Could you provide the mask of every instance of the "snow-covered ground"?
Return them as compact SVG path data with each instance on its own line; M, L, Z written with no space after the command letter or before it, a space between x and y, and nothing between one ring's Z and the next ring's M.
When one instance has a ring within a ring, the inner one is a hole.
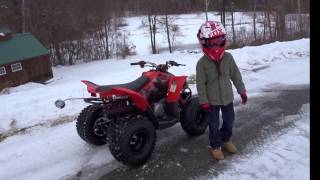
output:
M106 146L94 147L85 143L77 134L75 127L75 121L63 121L68 116L75 117L87 104L82 101L67 102L65 109L57 109L54 105L54 100L75 97L89 97L85 85L80 80L88 80L100 84L126 83L139 77L145 69L128 65L132 62L143 60L151 61L157 63L163 63L167 60L173 60L187 65L183 67L173 67L170 71L177 75L195 75L195 67L197 60L203 55L199 53L189 53L181 51L170 54L166 52L155 55L149 55L143 48L140 53L125 60L105 60L67 67L53 67L54 78L45 85L30 83L6 90L0 96L1 107L0 112L0 133L5 134L21 129L19 133L0 141L0 179L30 179L34 180L51 179L67 179L74 176L84 167L102 167L108 164L108 170L118 167L119 163L114 160ZM310 61L309 56L309 38L287 42L277 42L260 46L228 50L234 57L242 73L248 92L249 98L258 95L263 88L277 83L286 84L309 84ZM284 134L275 141L266 144L266 148L259 154L254 154L250 157L233 161L233 169L220 175L221 179L238 179L237 175L242 179L248 179L248 173L256 175L250 179L260 179L264 176L276 173L281 175L291 171L295 173L288 176L280 176L280 179L298 179L308 177L309 147L309 110L306 109L297 124L295 128ZM184 36L189 43L197 43L195 36L197 25L187 29L190 37ZM266 163L256 162L255 167L248 171L245 167L250 166L253 160L258 158ZM137 41L142 42L148 37L140 36ZM256 72L254 70L261 67L269 67ZM192 89L196 93L195 85L191 85ZM284 169L284 163L291 164ZM235 96L235 100L240 101L239 97Z
M285 121L295 120L294 126L295 127L280 133L280 135L272 136L263 146L259 147L252 153L245 156L232 159L230 163L232 165L228 169L216 177L212 176L198 177L199 180L215 179L220 180L249 180L253 179L266 180L306 180L310 179L310 113L310 104L305 104L300 110L299 114L285 117Z

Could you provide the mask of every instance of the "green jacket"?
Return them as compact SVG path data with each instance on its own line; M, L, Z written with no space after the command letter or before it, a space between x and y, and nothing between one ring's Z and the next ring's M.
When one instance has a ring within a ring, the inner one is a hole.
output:
M241 74L231 54L226 51L222 59L219 63L211 60L205 55L197 62L196 69L196 85L198 93L200 105L201 104L209 103L211 105L226 105L233 102L234 98L231 80L236 88L238 93L240 94L246 91L242 78ZM221 75L219 77L219 72L217 68L220 66L220 70Z

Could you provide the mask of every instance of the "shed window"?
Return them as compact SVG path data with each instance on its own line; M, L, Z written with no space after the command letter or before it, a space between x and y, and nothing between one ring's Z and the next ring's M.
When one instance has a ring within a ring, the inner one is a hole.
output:
M21 63L14 63L16 64L11 64L11 66L12 72L16 72L22 70L22 66Z
M0 67L0 76L3 75L7 74L6 73L6 71L5 67Z

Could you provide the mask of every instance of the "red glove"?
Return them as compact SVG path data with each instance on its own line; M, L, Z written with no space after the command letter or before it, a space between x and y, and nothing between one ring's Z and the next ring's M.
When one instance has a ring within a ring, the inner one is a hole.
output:
M246 104L247 102L247 98L248 100L246 92L244 92L240 94L242 100L242 104Z
M204 111L207 112L211 112L212 110L209 104L207 103L205 104L200 104L200 108Z

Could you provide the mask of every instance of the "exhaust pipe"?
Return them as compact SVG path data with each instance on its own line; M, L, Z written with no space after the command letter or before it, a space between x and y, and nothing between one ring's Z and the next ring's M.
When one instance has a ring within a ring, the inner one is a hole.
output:
M69 100L83 100L87 103L95 104L102 103L101 99L97 98L68 98L64 100L59 99L54 102L55 106L60 109L63 109L64 108L66 104L65 102Z
M65 101L63 100L59 100L59 99L55 101L55 106L60 109L63 109L65 106Z

